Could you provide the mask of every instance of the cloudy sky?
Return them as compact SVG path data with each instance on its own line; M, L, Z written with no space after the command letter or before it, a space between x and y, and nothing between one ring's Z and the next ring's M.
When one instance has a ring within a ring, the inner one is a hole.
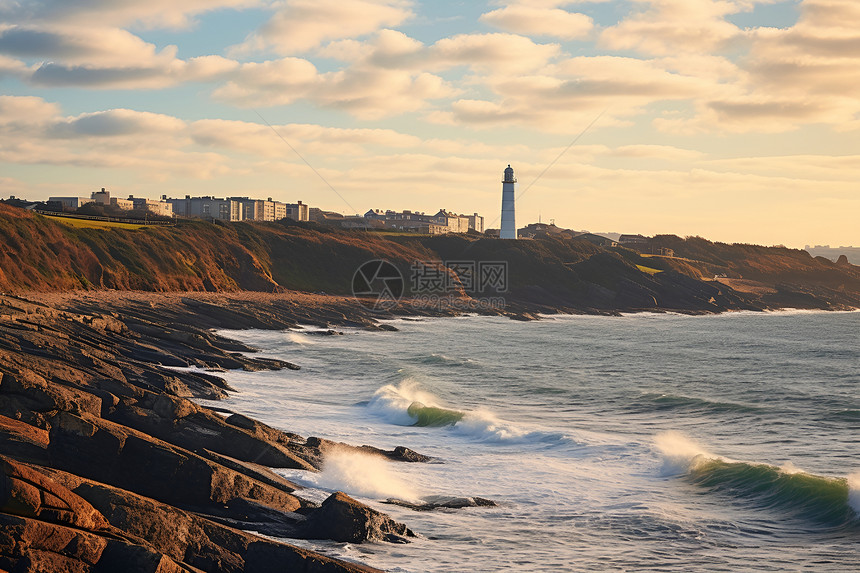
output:
M551 219L566 227L596 231L698 235L715 240L799 246L806 244L860 245L860 4L857 0L515 0L509 1L311 0L0 0L0 194L42 199L52 195L84 195L103 186L120 196L248 195L296 201L351 214L373 208L479 212L498 227L502 170L511 163L519 179L518 224Z

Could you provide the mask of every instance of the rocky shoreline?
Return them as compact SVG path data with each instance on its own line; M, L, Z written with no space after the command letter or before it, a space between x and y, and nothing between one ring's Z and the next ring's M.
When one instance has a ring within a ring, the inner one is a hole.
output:
M361 542L406 542L415 534L402 524L338 491L319 506L295 495L299 487L275 474L269 467L319 471L327 451L348 448L396 462L420 463L434 460L403 445L388 452L369 445L349 445L272 428L240 414L196 404L193 399L218 400L232 390L217 372L226 369L262 370L297 369L302 365L256 356L254 348L216 334L217 329L291 329L312 327L322 334L337 334L340 327L396 331L378 319L392 317L371 312L351 297L302 293L162 293L115 291L0 295L0 461L4 476L0 486L0 571L194 571L263 572L279 570L316 571L370 571L374 569L248 533L254 531L270 537ZM528 321L542 312L577 311L565 308L523 303L485 312ZM483 498L440 499L420 505L388 500L415 510L494 505ZM452 316L456 309L428 309L405 301L397 309L398 316Z
M414 534L405 526L339 492L318 506L295 495L299 488L268 468L291 468L317 472L327 451L348 448L396 462L421 463L430 459L403 446L387 452L371 446L353 446L278 430L241 415L199 406L192 398L218 399L226 396L230 386L216 374L218 369L262 370L300 367L283 361L249 356L255 349L214 334L214 328L294 328L301 324L330 329L343 326L382 330L371 314L350 299L299 294L234 296L101 292L97 293L0 296L0 464L4 470L0 490L0 570L13 571L307 571L369 571L373 569L253 535L250 530L269 536L354 542L406 542ZM193 365L194 370L170 369Z

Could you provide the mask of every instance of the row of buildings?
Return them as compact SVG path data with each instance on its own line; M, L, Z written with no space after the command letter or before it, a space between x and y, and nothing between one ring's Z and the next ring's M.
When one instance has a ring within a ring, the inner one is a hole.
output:
M92 193L91 198L81 197L50 197L46 206L65 211L74 211L88 204L96 204L106 206L112 206L120 210L141 210L151 212L153 215L171 217L173 213L171 206L164 201L154 200L146 198L137 198L130 196L126 199L111 197L109 192L102 187L101 191Z
M285 219L290 219L298 221L309 221L309 206L299 201L295 203L286 203L269 199L264 200L245 197L235 198L195 197L187 196L183 199L175 199L163 197L165 201L171 205L173 214L178 217L212 219L235 222L242 221L275 221Z
M274 221L288 218L299 221L309 221L309 207L300 201L293 204L275 201L270 198L264 200L245 197L235 197L222 199L213 197L192 197L188 195L184 198L176 199L165 196L158 200L130 196L126 199L111 197L111 193L103 188L99 191L92 193L90 198L82 197L50 197L47 206L69 211L74 211L88 204L94 204L112 207L119 210L142 210L157 216L166 217L199 218L226 221Z
M456 214L442 208L435 214L406 210L400 211L372 209L363 215L345 216L341 214L310 207L302 202L286 203L269 198L264 200L245 197L199 197L171 198L164 196L158 200L130 196L126 199L111 196L110 192L103 188L88 197L51 197L48 202L49 207L57 210L74 211L88 204L109 206L117 210L142 210L161 217L197 218L229 222L250 221L275 221L285 219L300 221L311 221L348 228L370 228L430 234L465 233L470 231L484 233L484 218L476 213L469 215Z
M484 218L476 213L472 215L462 215L441 209L434 215L429 215L422 212L415 212L408 210L400 212L389 210L384 211L373 208L363 215L365 220L382 222L386 228L396 230L429 234L465 233L471 230L480 233L484 233Z

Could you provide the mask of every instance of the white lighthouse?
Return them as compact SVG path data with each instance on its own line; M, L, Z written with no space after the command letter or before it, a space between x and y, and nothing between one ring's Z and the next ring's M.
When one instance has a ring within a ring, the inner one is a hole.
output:
M516 179L514 175L514 171L509 164L504 173L502 201L500 239L517 239L517 232L515 218L515 189Z

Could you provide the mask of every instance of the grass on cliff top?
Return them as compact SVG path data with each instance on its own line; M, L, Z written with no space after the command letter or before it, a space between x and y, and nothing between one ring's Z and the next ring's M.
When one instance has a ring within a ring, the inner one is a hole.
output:
M138 225L134 224L95 220L60 217L52 217L51 220L59 222L75 228L98 228L100 229L115 228L135 230L145 227L147 225Z

